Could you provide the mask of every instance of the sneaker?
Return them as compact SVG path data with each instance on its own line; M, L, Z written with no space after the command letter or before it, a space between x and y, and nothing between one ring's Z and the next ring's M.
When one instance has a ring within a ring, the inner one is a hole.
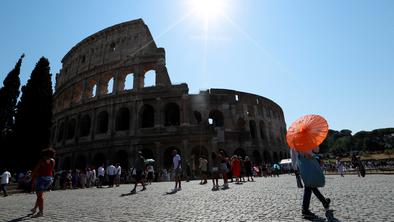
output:
M146 190L146 187L145 187L140 190L142 191Z
M130 194L135 194L136 192L136 190L134 189L130 191Z
M180 191L183 189L180 187L175 190Z
M328 198L326 198L326 203L324 204L323 205L326 211L330 209L329 208L331 200Z
M310 211L308 210L302 210L302 216L305 218L312 218L316 217L316 215Z

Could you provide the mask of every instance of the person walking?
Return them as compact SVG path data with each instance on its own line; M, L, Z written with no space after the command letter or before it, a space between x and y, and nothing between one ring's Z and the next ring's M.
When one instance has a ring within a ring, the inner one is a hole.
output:
M247 179L247 181L251 181L250 180L253 182L254 181L253 177L252 168L252 164L248 156L245 157L244 166Z
M175 187L173 190L173 192L179 191L183 188L181 188L181 184L182 166L181 157L177 152L177 150L173 150L172 152L173 156L173 163L174 173Z
M151 184L154 178L154 168L152 164L148 164L147 169L147 183Z
M337 160L336 165L338 171L343 178L344 176L344 166L342 162L343 161Z
M213 184L213 186L212 191L216 191L219 190L219 186L218 183L220 171L219 172L220 162L219 157L214 151L211 156L212 162L211 173L211 177Z
M320 168L318 161L314 158L314 153L318 153L319 148L317 147L312 151L302 152L298 152L291 148L291 152L292 166L295 172L300 169L300 174L304 182L304 190L302 208L302 215L306 218L314 218L317 216L309 210L310 202L312 191L322 204L326 211L329 210L331 200L329 198L325 198L319 191L317 186L315 185L308 184L307 178L317 178L322 175L323 179L323 187L324 185L324 175L321 171L321 175L317 175L315 171L311 171L303 172L302 167L303 162L312 161L306 164L313 164L319 168ZM314 173L313 175L310 173Z
M122 172L122 168L118 162L115 167L116 167L116 172L115 183L116 187L119 187L120 185L120 180Z
M112 164L110 164L107 168L107 173L109 181L109 186L107 187L112 187L114 186L114 182L116 175L116 169L114 165Z
M233 178L234 176L236 180L235 184L242 184L240 183L241 169L241 164L239 159L238 156L234 155L232 158L231 167Z
M39 217L43 216L44 206L44 192L48 190L51 185L53 181L53 172L55 165L55 159L54 161L55 154L55 150L51 148L41 150L41 158L35 168L33 172L33 178L36 183L35 187L36 193L37 198L34 207L30 211L34 214L38 207L39 211L36 215L32 217Z
M227 161L225 155L223 151L221 151L219 152L220 168L220 172L222 175L224 183L222 189L229 189L228 182L227 174L229 170L227 166Z
M204 157L200 157L202 158L199 158L199 169L201 173L201 179L200 183L201 185L206 184L207 184L208 168L208 163L207 159L204 158Z
M135 194L136 193L136 189L139 182L141 183L143 187L141 190L142 191L146 190L145 184L143 179L143 174L145 166L145 160L143 156L141 151L139 151L136 159L134 162L133 169L132 171L134 171L132 174L134 175L135 183L134 182L134 187L130 192L131 194Z
M10 182L11 174L6 168L1 176L1 189L3 192L4 197L8 196L7 191L7 186Z
M102 188L102 186L104 181L105 173L104 164L103 164L98 168L97 173L98 177L99 181L98 180L97 188Z

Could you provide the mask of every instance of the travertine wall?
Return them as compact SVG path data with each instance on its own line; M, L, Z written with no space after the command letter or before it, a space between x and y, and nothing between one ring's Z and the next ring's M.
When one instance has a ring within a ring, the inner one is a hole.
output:
M62 60L63 66L56 78L56 89L54 97L54 114L52 134L52 144L58 151L59 169L78 168L104 163L119 162L125 167L130 166L138 150L142 150L146 158L156 158L158 167L168 167L171 163L171 150L178 149L184 159L192 165L201 155L208 156L214 151L223 150L229 155L237 154L242 156L247 155L256 163L277 161L288 156L285 141L285 124L282 109L272 101L263 97L247 93L223 89L211 89L195 95L189 94L187 84L172 85L165 64L165 52L163 48L157 48L147 27L142 20L135 20L116 25L103 30L83 40L70 50ZM154 76L153 86L147 85L145 79L147 73Z

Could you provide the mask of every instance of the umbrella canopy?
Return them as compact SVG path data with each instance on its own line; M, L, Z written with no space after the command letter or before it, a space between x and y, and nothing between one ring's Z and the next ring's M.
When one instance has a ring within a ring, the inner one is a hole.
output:
M280 169L280 166L278 164L274 164L273 167L275 169Z
M145 161L143 162L148 163L153 163L156 161L153 159L145 159Z
M323 142L327 135L328 131L328 124L326 120L322 116L318 115L306 115L298 119L293 123L292 123L287 132L286 139L289 147L301 152L309 151L318 146Z

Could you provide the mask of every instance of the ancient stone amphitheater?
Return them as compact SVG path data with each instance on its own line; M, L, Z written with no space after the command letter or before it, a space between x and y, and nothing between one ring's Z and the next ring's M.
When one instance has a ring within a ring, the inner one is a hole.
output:
M264 162L275 162L288 156L285 140L286 127L282 109L274 102L264 97L244 92L226 89L211 89L194 94L188 94L188 84L172 84L166 68L165 59L165 49L157 47L148 28L141 19L118 24L100 31L86 38L73 47L62 59L62 68L56 76L56 86L54 98L54 115L51 141L58 153L59 169L83 168L87 166L117 162L126 167L130 167L138 151L142 151L145 157L155 159L158 167L170 167L172 162L171 151L176 148L185 161L195 167L200 156L210 157L211 152L222 150L228 155L250 156L253 162L260 164ZM147 76L155 80L151 85L145 82Z

